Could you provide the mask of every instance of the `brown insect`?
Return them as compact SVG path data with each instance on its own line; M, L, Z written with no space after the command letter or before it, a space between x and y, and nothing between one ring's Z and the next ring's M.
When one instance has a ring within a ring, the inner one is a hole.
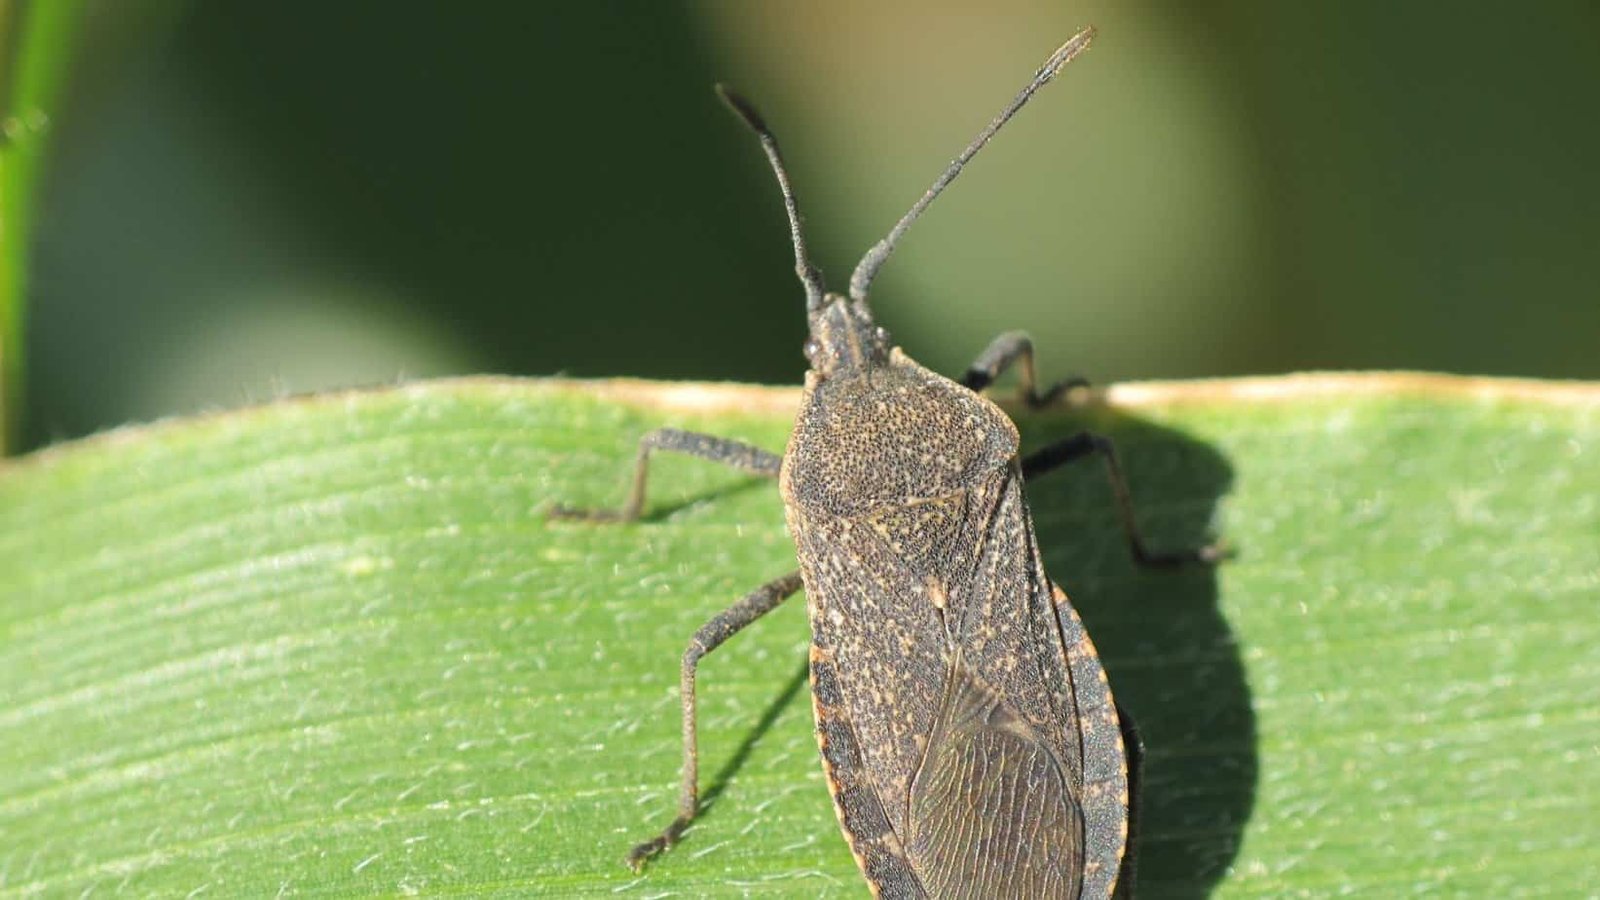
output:
M810 664L816 728L827 777L844 834L874 894L889 897L1107 897L1131 880L1130 827L1138 747L1130 721L1119 714L1097 654L1074 609L1043 569L1022 482L1093 453L1104 458L1129 546L1142 565L1216 560L1215 548L1161 556L1145 550L1112 444L1087 432L1019 458L1019 432L1002 411L978 392L1016 363L1027 405L1044 405L1081 380L1036 392L1031 342L1018 331L996 338L958 383L935 374L908 358L873 321L866 300L869 284L908 227L1012 115L1091 42L1093 28L1080 32L1055 52L1011 104L974 140L854 271L847 296L829 293L807 257L796 204L775 138L750 103L719 86L719 93L759 137L782 190L810 324L802 408L783 457L734 441L664 428L642 439L629 500L620 511L555 510L562 517L632 522L643 508L649 455L658 450L685 453L778 479L800 567L749 594L697 630L681 661L684 765L678 815L661 834L633 849L628 862L635 867L678 840L698 812L695 675L701 657L805 586L812 632Z

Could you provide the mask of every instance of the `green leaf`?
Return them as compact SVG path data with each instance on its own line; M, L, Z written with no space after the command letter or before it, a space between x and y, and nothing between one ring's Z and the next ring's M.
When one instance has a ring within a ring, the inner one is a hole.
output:
M0 894L260 895L291 893L863 895L863 885L836 825L811 735L803 600L788 604L708 658L701 671L701 768L712 802L682 843L636 877L621 864L627 849L671 818L678 765L677 660L692 629L745 591L795 564L772 485L693 460L660 458L645 522L614 527L544 520L549 503L619 504L640 434L665 423L783 447L795 392L756 388L478 379L315 397L103 435L0 465ZM1159 546L1225 535L1239 555L1216 571L1136 573L1118 533L1100 467L1085 463L1029 487L1048 570L1072 594L1147 745L1140 887L1146 897L1580 893L1600 882L1600 694L1600 387L1406 376L1327 376L1114 388L1107 406L1021 417L1026 448L1090 425L1119 439L1144 525Z

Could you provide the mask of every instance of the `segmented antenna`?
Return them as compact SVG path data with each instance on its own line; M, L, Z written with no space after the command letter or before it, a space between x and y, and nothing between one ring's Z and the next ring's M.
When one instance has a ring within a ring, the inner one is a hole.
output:
M795 256L796 272L805 289L808 313L822 308L825 289L821 272L809 261L801 229L801 222L795 198L776 139L758 112L750 102L723 84L716 84L715 89L724 102L735 112L758 137L779 183L788 217Z
M947 168L944 172L888 233L886 237L875 244L863 257L851 277L849 291L851 299L865 300L870 284L905 232L930 204L960 173L966 164L1031 97L1037 90L1051 81L1065 65L1088 47L1095 34L1094 26L1089 26L1080 31L1054 52L1017 96L972 142Z

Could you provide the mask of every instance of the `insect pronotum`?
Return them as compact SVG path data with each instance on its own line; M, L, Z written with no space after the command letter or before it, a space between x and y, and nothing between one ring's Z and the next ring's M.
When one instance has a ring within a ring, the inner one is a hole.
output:
M866 299L870 283L907 228L1013 114L1086 47L1095 33L1087 27L1053 53L1023 90L957 158L853 271L848 296L826 292L821 273L808 259L795 198L775 138L751 103L719 85L719 94L758 136L781 188L809 323L806 376L800 412L783 456L735 441L666 428L642 438L628 500L620 510L554 510L559 517L632 522L643 509L649 456L658 450L684 453L778 479L800 567L756 589L697 630L681 663L683 769L677 816L661 833L634 848L627 859L635 868L679 840L699 809L694 676L701 658L804 586L812 631L810 673L818 741L835 808L851 849L873 893L888 897L1107 897L1131 881L1130 824L1138 746L1129 721L1119 713L1097 655L1072 605L1044 572L1022 483L1072 460L1095 454L1105 460L1123 530L1138 563L1157 566L1217 560L1216 547L1161 555L1145 549L1112 443L1096 434L1082 433L1019 458L1018 430L1000 409L979 393L1007 368L1018 365L1024 402L1040 407L1081 380L1036 391L1032 345L1020 331L1000 335L958 381L946 379L913 362L872 319Z

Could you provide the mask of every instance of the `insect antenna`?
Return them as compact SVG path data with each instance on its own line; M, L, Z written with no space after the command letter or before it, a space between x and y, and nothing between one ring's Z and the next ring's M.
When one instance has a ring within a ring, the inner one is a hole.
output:
M723 84L716 84L715 89L720 97L745 123L758 137L779 183L788 217L795 256L796 272L805 289L808 313L822 308L825 290L822 274L809 260L801 229L801 221L794 195L776 139L759 113L749 101Z
M930 204L960 173L964 167L993 136L1032 96L1039 89L1051 81L1065 65L1088 47L1095 34L1095 29L1091 26L1083 29L1053 53L1035 74L1032 80L947 168L924 194L896 224L886 237L876 243L864 256L850 278L849 294L853 300L864 300L871 282L905 232Z

